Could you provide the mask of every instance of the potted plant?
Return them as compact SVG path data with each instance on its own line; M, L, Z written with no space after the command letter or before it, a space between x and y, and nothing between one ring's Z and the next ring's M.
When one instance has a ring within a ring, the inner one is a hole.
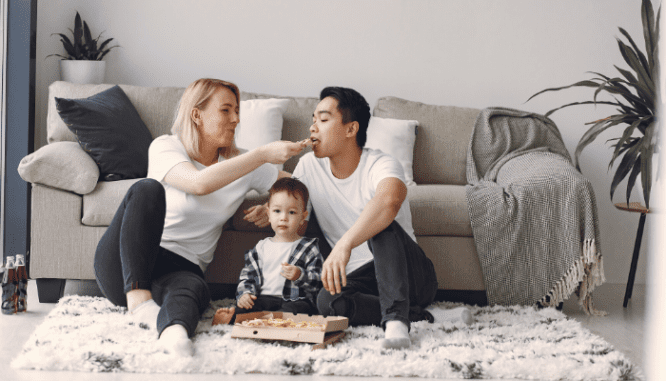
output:
M646 52L642 52L628 33L620 26L619 31L627 39L629 46L617 37L620 53L633 72L615 66L622 77L611 77L591 71L596 77L567 86L543 90L531 96L528 101L538 95L550 91L557 91L574 87L587 87L595 89L592 101L587 101L570 103L548 111L545 115L549 115L560 109L574 105L599 104L617 106L616 112L608 117L585 124L592 125L584 134L575 149L574 162L576 168L580 170L579 157L584 148L592 142L604 131L615 126L624 125L623 135L608 141L615 141L613 154L609 164L609 171L618 158L622 157L616 169L610 188L611 201L619 184L628 176L626 194L627 204L639 174L643 190L643 198L648 209L652 184L653 156L656 151L658 135L657 110L658 79L660 74L658 51L660 8L655 19L653 8L650 0L643 0L641 7L642 24ZM596 99L604 92L613 100L603 101Z
M74 29L69 29L72 34L72 40L66 35L61 33L53 33L59 36L67 55L56 54L52 54L46 57L55 56L61 57L61 75L63 80L76 83L100 83L104 82L105 62L101 60L108 54L110 50L119 45L109 46L109 44L114 38L107 39L100 43L101 33L94 39L86 22L82 20L78 10L75 17Z

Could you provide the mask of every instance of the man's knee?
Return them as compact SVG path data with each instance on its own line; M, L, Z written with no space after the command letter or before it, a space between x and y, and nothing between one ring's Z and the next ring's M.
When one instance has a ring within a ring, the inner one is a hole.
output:
M320 314L326 316L345 316L349 313L348 302L343 293L332 295L326 289L321 289L317 297L317 308Z
M405 245L405 240L409 236L399 224L395 219L391 224L389 224L386 228L369 239L368 241L371 251L373 251L375 246L381 246L402 247Z

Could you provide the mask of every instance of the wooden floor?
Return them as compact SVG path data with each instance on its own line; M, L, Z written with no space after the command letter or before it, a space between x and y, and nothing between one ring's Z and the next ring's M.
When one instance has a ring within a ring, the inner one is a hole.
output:
M49 372L16 370L9 367L9 362L21 348L35 328L51 310L55 304L41 304L37 302L37 292L35 282L29 281L29 312L19 315L0 315L0 380L53 381L108 380L167 381L172 380L197 381L230 379L236 381L275 381L296 379L306 381L323 379L318 376L299 376L243 375L230 376L226 375L182 375L98 374L71 372ZM592 332L604 338L616 348L626 354L633 363L642 366L645 318L645 285L635 285L634 294L626 309L622 307L625 286L621 284L604 284L595 291L594 296L596 308L609 312L607 317L588 317L579 308L575 301L569 300L564 303L563 312L579 321ZM325 377L333 381L360 380L368 381L376 378L358 377ZM400 378L400 381L413 380L410 378Z

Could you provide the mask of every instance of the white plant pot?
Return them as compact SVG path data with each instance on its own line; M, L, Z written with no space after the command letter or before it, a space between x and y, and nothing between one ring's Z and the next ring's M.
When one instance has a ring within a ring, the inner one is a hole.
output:
M77 60L60 60L61 78L63 81L80 84L100 84L104 82L105 72L105 61Z

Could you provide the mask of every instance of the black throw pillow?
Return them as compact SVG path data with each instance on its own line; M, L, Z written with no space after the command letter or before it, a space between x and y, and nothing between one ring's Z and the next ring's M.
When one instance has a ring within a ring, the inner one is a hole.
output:
M112 181L145 177L147 173L148 159L148 149L152 141L151 134L135 108L123 90L118 85L85 99L73 99L55 98L57 111L67 126L77 137L79 144L93 159L100 168L100 181Z

